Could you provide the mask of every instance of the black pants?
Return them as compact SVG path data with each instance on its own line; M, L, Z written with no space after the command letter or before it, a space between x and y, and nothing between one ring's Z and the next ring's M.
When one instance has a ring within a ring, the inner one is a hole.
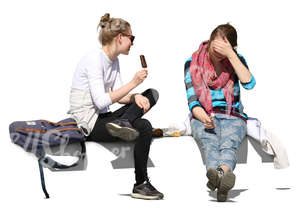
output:
M144 115L143 109L141 108L135 103L128 104L122 107L114 112L110 112L99 115L96 122L91 134L87 137L87 141L104 142L116 142L121 140L116 137L111 136L107 130L105 124L119 118L128 119L131 123L134 128L139 131L139 137L135 140L134 153L135 177L137 185L148 179L147 172L147 164L150 146L152 139L152 125L148 120L140 118ZM154 89L149 89L142 93L143 96L147 97L150 103L150 109L155 105L158 99L159 93Z

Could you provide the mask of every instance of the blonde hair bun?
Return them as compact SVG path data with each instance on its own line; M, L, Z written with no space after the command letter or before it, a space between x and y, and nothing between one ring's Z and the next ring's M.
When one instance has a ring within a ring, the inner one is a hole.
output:
M99 25L101 28L105 28L109 23L110 19L110 14L108 13L104 13L106 14L102 16L100 21Z

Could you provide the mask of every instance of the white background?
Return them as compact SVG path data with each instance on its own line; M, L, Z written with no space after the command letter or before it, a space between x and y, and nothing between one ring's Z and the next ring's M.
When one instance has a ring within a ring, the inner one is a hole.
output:
M0 28L1 110L0 130L1 138L0 207L15 207L48 208L61 207L80 208L84 207L93 208L164 208L168 207L211 208L227 208L282 207L297 208L297 200L299 193L299 136L298 132L299 78L299 7L296 1L181 1L99 1L83 0L79 1L7 0L0 3ZM201 41L208 39L211 31L219 24L230 22L238 31L238 52L244 55L257 82L256 87L250 91L241 90L246 113L250 116L259 118L265 127L279 137L287 149L291 166L283 170L275 170L272 164L262 164L259 157L250 145L248 164L238 165L235 171L237 178L235 189L248 189L232 201L221 205L208 195L206 187L205 169L201 162L200 153L191 137L169 138L155 140L151 149L150 156L156 167L148 170L154 185L165 194L165 201L149 201L135 200L121 194L130 194L134 181L133 169L113 170L109 162L115 158L112 154L97 144L91 143L87 146L89 162L87 171L60 173L45 172L48 189L52 198L44 201L39 179L38 167L34 157L24 152L10 142L8 127L11 121L45 119L56 121L69 117L66 113L69 107L69 94L74 70L81 57L97 44L97 24L106 11L113 17L121 17L130 23L136 39L129 56L119 56L123 83L129 82L135 72L141 69L139 55L144 54L147 60L149 73L148 79L133 92L139 92L151 87L157 89L160 93L159 103L146 115L154 127L166 127L171 123L181 122L185 120L188 110L183 77L184 63L198 47ZM275 188L291 188L284 190L279 190Z

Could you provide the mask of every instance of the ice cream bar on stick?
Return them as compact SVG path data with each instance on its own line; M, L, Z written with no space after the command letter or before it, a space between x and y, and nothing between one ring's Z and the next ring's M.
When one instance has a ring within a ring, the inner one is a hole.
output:
M144 55L140 55L141 64L143 68L147 68L147 65Z

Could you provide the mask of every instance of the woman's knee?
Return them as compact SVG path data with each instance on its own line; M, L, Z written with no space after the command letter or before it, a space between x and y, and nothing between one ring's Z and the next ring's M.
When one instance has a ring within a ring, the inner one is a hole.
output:
M227 149L229 149L236 152L239 148L241 144L242 140L243 142L244 137L236 134L231 134L233 135L226 136L226 138L221 139L220 146L220 150Z
M155 105L158 100L159 98L159 93L156 89L152 88L150 88L148 89L142 93L142 95L153 101L153 102Z
M145 133L149 133L147 134L151 133L152 135L152 126L150 122L151 121L146 120L148 119L139 118L135 120L133 124L133 127L137 129L140 133L140 134Z

